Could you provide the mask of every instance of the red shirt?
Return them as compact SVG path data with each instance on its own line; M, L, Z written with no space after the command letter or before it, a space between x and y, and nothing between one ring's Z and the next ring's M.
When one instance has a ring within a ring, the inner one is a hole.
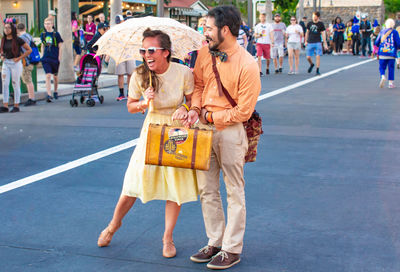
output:
M86 32L90 32L94 34L93 35L87 34L85 34L85 37L86 41L90 41L93 37L96 31L96 27L95 23L92 22L91 24L86 24L85 29Z

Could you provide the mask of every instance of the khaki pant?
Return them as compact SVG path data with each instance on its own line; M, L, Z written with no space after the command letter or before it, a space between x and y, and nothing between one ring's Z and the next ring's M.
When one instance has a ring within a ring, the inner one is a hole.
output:
M26 84L32 83L32 74L33 68L34 68L32 64L27 65L29 66L23 66L22 74L21 77L22 81Z
M203 215L207 236L209 239L208 245L216 247L222 247L222 250L232 253L239 254L242 252L246 220L245 194L244 189L245 185L243 168L245 163L244 159L248 146L246 133L242 124L239 123L228 127L221 131L214 130L211 157L210 167L209 171L197 171L197 176ZM225 226L225 218L220 193L220 182L219 178L221 169L223 174L223 178L226 186L228 207L227 212L227 223Z

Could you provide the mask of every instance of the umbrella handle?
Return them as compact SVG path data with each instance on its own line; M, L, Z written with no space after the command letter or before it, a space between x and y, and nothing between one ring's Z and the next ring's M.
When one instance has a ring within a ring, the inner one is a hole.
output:
M149 112L153 112L154 110L154 104L153 99L151 99L148 101L149 111ZM152 76L150 70L149 72L149 86L153 87L152 86Z

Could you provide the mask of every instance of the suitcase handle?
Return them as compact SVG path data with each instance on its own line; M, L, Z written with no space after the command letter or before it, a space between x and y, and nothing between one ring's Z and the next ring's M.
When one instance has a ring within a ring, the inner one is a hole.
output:
M164 143L164 139L166 127L165 123L162 127L160 141L159 155L158 160L158 165L160 166L162 165L163 149Z

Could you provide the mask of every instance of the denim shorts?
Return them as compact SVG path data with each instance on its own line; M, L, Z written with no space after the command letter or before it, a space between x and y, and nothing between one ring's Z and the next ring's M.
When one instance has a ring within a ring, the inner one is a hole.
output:
M46 59L47 60L42 60L42 65L44 70L46 74L55 74L53 75L57 76L59 68L59 64L60 64L58 60Z
M81 55L82 51L80 45L78 44L73 43L73 48L75 52L77 55Z
M323 54L322 48L322 44L318 42L319 43L308 43L306 49L306 55L309 56L314 56L314 53L319 56L322 56Z

